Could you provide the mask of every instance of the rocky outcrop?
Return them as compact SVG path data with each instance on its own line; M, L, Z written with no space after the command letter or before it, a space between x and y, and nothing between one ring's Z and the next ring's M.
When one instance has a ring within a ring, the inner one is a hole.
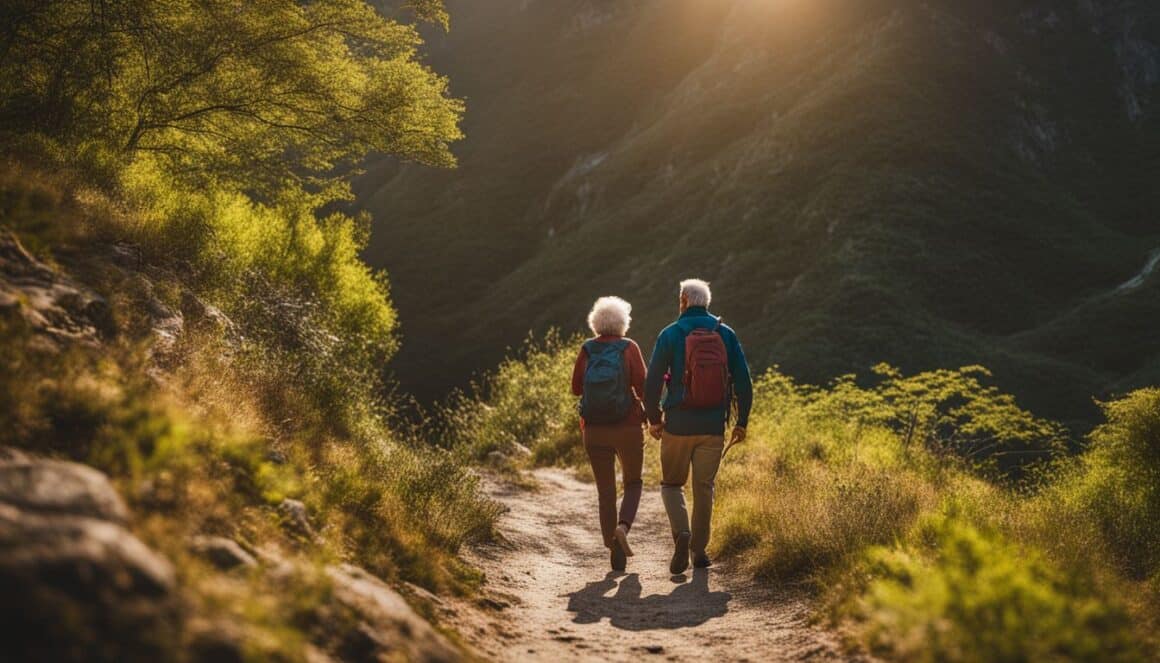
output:
M191 550L205 558L216 567L222 570L231 570L237 568L253 568L257 566L257 560L236 542L228 538L215 536L200 536L193 539L190 546Z
M34 257L13 233L0 228L0 313L19 315L29 327L48 343L39 344L42 349L62 348L71 342L93 346L115 335L117 330L111 307L105 298L69 276L65 270L57 269ZM232 339L238 336L236 325L219 309L205 302L189 290L181 290L179 307L170 306L157 296L153 282L142 272L145 268L135 248L122 244L108 246L111 263L136 282L136 289L153 341L153 353L161 359L174 350L182 336L190 331L219 335Z
M173 566L127 530L128 510L105 476L91 468L73 463L37 459L18 453L0 453L0 598L0 620L8 634L4 647L6 660L101 661L106 660L166 660L171 658L178 627Z
M57 272L31 255L14 234L0 228L0 312L14 312L21 316L31 328L58 344L77 342L93 345L116 331L108 302L101 296Z
M339 652L343 660L368 661L399 660L426 663L458 661L462 655L426 621L419 617L399 594L376 577L362 569L348 564L329 568L328 573L334 585L334 598L358 616L359 624L347 634Z

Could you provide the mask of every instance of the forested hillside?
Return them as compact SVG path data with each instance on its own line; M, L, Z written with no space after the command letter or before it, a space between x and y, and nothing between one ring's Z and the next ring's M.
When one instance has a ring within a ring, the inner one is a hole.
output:
M359 260L368 221L326 209L347 197L349 174L370 150L435 166L451 166L462 103L447 94L446 80L421 63L414 12L390 21L365 2L107 2L36 1L0 5L0 465L0 620L6 625L0 658L6 661L451 661L466 655L461 646L430 623L433 592L472 594L481 577L458 556L462 544L489 538L498 512L461 458L391 424L393 408L379 374L399 346L387 280ZM412 8L437 23L444 19L439 2L419 1Z
M390 268L405 341L394 366L407 385L429 399L495 361L533 329L578 329L593 297L615 292L635 303L634 334L647 341L674 312L676 279L696 274L715 283L715 309L738 329L754 362L815 382L887 360L909 371L981 362L1034 411L1071 421L1097 416L1090 399L1160 379L1160 279L1151 277L1159 247L1160 122L1156 105L1160 66L1160 10L1149 2L972 2L892 0L758 3L642 0L638 2L504 0L490 3L449 2L454 29L432 37L430 62L448 75L467 107L456 172L439 172L381 159L356 184L358 203L376 218L366 255L373 264Z

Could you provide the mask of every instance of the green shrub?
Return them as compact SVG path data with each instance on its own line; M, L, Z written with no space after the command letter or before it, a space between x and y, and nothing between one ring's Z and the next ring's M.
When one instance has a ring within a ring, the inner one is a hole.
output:
M757 381L749 440L728 457L720 473L714 547L752 573L781 582L803 580L824 591L834 624L851 630L854 642L888 658L921 661L1141 660L1151 644L1140 637L1157 621L1148 576L1156 577L1156 450L1159 390L1146 390L1106 406L1109 421L1092 435L1091 449L1081 460L1055 460L1063 470L1037 471L1066 445L1062 428L1020 409L1011 398L984 384L985 371L975 368L924 373L908 377L882 365L877 384L865 388L849 375L824 388L799 385L774 369ZM1141 596L1141 600L1110 601L1111 596ZM1108 556L1122 563L1109 568Z
M870 387L860 387L855 375L842 376L824 388L798 384L773 368L755 383L754 420L774 420L780 427L788 417L799 426L798 440L783 442L795 446L786 453L801 453L803 439L816 445L808 454L820 453L819 443L829 452L858 452L864 440L887 433L890 439L886 444L874 444L878 460L891 463L904 459L911 466L937 460L962 463L984 476L1003 478L1019 474L1027 465L1053 458L1066 448L1067 433L1059 424L1037 417L1017 405L1012 397L983 382L991 373L977 365L953 370L936 370L905 377L893 367L881 363L873 369L878 381Z
M566 339L557 332L552 332L539 342L528 339L517 355L508 359L469 394L456 395L441 411L448 428L443 434L453 445L462 447L474 458L482 460L494 452L507 456L519 456L524 448L529 451L532 461L539 465L578 465L584 460L580 435L578 410L570 389L572 370L581 341L578 336Z
M357 260L360 230L337 217L318 222L305 206L291 216L285 209L254 204L239 195L176 190L148 170L133 170L124 180L134 203L119 208L61 178L15 168L0 177L2 204L24 239L47 259L58 252L68 263L60 267L107 294L120 335L100 347L76 346L59 355L44 351L19 315L0 315L0 443L89 462L110 473L141 514L151 542L185 541L191 533L219 533L257 544L281 539L275 507L284 497L304 500L322 537L315 553L359 561L386 577L411 580L432 588L461 588L475 579L454 555L463 543L489 537L497 507L482 495L462 459L391 431L380 369L396 346L395 317L384 282ZM235 328L227 334L200 332L191 323L164 360L162 373L150 351L149 297L178 310L189 292L226 310ZM101 263L102 252L77 252L95 233L103 240L133 241L142 251L142 272Z
M825 578L870 545L889 543L908 529L918 514L936 503L938 494L953 485L986 495L989 489L977 487L961 470L999 478L993 467L973 459L971 455L989 445L991 455L1006 450L1054 451L1062 441L1061 429L1018 408L1011 399L979 381L987 372L975 367L905 376L885 365L874 369L880 380L872 387L860 387L853 376L841 377L825 388L800 385L773 369L757 380L749 442L728 458L720 478L719 526L714 544L722 554L739 557L755 573L780 579Z
M1011 662L1056 660L1109 661L1144 660L1132 641L1133 634L1125 612L1092 587L1090 579L1062 571L1034 551L1009 542L999 534L975 527L951 513L928 516L917 526L913 543L899 548L874 547L866 555L866 566L870 579L863 594L847 606L858 636L874 653L902 661L980 661Z
M149 211L136 215L129 235L144 247L150 259L164 264L187 265L198 290L237 323L248 342L243 349L255 355L250 365L273 376L274 381L303 385L340 429L355 427L380 388L382 367L397 350L397 316L391 304L386 277L371 270L358 258L367 230L353 219L335 213L319 220L310 196L285 197L277 206L256 203L241 194L211 189L196 191L176 187L145 160L140 160L125 173L124 186L134 208Z
M1090 433L1088 450L1075 462L1068 464L1054 486L1047 490L1041 499L1056 506L1054 512L1073 521L1077 516L1087 519L1099 534L1098 544L1129 577L1142 580L1160 571L1160 388L1149 388L1136 391L1121 399L1102 405L1107 421Z

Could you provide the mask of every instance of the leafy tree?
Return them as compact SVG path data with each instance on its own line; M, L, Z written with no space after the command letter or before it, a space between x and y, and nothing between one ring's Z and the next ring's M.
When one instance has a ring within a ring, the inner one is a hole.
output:
M147 154L168 172L195 185L220 182L269 199L294 186L332 199L346 196L345 179L367 153L375 150L439 167L455 164L448 145L461 137L458 125L464 104L448 95L447 81L420 62L416 52L422 41L414 27L385 17L361 0L101 0L12 0L0 7L0 123L8 132L35 132L73 149L96 149L126 162ZM447 17L439 0L417 0L406 5L419 18L447 25Z

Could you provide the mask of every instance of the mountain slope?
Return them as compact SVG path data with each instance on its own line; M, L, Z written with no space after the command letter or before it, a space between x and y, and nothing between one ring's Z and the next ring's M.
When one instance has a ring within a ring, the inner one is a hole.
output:
M377 218L367 258L390 270L406 338L396 368L404 383L427 397L455 383L468 371L490 365L530 329L577 328L593 297L615 291L636 304L635 336L647 341L673 313L675 281L695 274L715 283L715 309L739 329L753 362L815 381L887 360L908 370L982 362L1034 409L1070 420L1090 417L1090 396L1160 377L1158 280L1144 269L1160 240L1156 219L1160 142L1154 104L1160 71L1158 11L1141 2L862 2L516 2L478 5L451 3L453 30L433 44L432 63L450 76L469 105L458 171L434 173L389 162L377 163L357 186L361 204Z

